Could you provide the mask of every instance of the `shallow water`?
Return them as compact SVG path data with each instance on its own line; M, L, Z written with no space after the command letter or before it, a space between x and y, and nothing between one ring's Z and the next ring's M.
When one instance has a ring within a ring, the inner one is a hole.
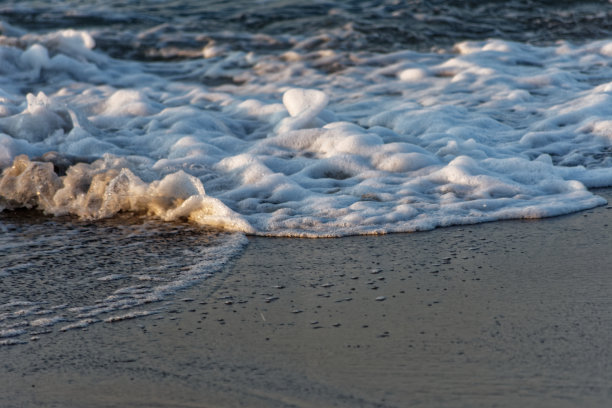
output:
M243 236L204 228L183 223L162 223L135 216L123 215L107 220L87 222L68 217L53 218L29 211L0 213L0 251L2 255L0 274L2 289L0 296L0 344L8 345L35 340L48 333L83 328L102 321L113 322L166 311L165 300L171 300L177 291L198 284L222 268L226 262L241 251L245 243Z

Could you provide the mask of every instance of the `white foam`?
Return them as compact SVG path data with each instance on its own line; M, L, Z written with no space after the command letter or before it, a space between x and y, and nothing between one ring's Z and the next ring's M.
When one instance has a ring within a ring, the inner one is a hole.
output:
M83 319L73 323L64 326L60 328L60 331L64 332L66 331L78 329L83 329L93 324L100 322L100 320L98 319L93 319L89 318L91 319Z
M48 67L50 62L48 52L46 48L39 44L33 44L24 52L20 56L20 62L27 67L29 71L31 71L33 79L40 76L41 69Z
M4 339L0 340L0 346L12 346L17 345L24 344L28 343L26 341L17 339L10 338L8 339Z
M4 329L0 330L0 337L1 339L5 338L16 337L21 335L25 333L25 330L21 329Z
M49 327L61 322L65 321L65 318L61 316L52 316L54 317L41 318L35 319L31 321L30 320L30 325L34 327Z
M150 311L147 310L143 311L136 311L119 315L112 316L104 320L104 322L109 323L113 323L136 318L140 317L149 316L158 313L157 311Z
M202 224L220 227L230 230L252 232L250 225L240 216L228 208L216 198L206 196L200 180L180 170L147 184L127 168L125 162L109 156L92 164L80 163L68 169L67 175L60 178L54 171L52 163L30 161L24 154L16 157L12 166L5 169L0 180L0 189L3 193L4 207L19 207L38 208L50 214L60 215L68 213L75 214L86 219L96 219L109 217L121 211L145 212L168 221L184 218Z
M111 275L107 275L97 278L97 280L102 281L114 281L119 280L126 279L129 277L123 274L109 274Z
M42 35L12 31L22 48L0 46L0 53L6 56L0 87L0 162L5 168L0 184L0 208L32 207L53 214L73 214L90 219L109 217L121 211L143 212L164 220L182 219L251 234L318 237L422 230L442 226L512 218L552 216L604 204L586 188L612 185L612 96L612 75L604 68L610 64L610 40L575 46L564 42L547 48L498 40L457 43L454 52L422 53L410 51L387 54L352 53L349 59L332 49L310 52L307 38L285 53L208 52L208 58L155 65L115 60L97 51L90 33L66 29ZM233 78L237 80L214 87L164 76L164 72L190 72L185 78ZM36 157L53 150L71 164L65 175ZM32 93L24 93L18 83L35 79ZM328 70L350 60L352 64Z

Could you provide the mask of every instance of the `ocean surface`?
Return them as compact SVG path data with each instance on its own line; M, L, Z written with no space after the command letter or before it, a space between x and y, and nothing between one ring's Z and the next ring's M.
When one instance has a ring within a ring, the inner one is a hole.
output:
M180 296L180 289L204 281L245 248L247 235L283 237L333 237L427 230L440 227L519 218L537 218L561 215L606 204L592 189L612 185L612 4L607 1L265 1L25 1L0 3L0 241L0 344L18 344L38 339L42 334L163 312L164 304Z

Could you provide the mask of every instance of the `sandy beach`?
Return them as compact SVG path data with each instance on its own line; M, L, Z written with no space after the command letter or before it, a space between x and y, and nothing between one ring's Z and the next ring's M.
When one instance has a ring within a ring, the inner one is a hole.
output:
M0 407L492 407L608 407L612 402L612 353L610 348L612 283L612 204L587 211L551 219L510 221L445 228L428 232L315 240L251 238L247 249L221 272L164 304L162 313L138 319L92 325L85 330L51 333L27 344L0 347ZM612 188L596 191L612 203Z

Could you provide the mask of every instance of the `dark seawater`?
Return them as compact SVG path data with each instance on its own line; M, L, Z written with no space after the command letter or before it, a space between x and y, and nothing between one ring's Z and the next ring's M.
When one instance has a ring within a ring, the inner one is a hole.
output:
M298 39L321 35L326 36L310 45L315 49L333 48L348 51L365 50L383 52L405 49L427 50L450 47L460 41L494 38L540 45L562 40L580 43L585 41L610 37L612 30L612 7L608 1L422 1L372 0L330 1L201 1L192 0L170 1L64 1L5 1L0 6L0 16L9 23L33 31L43 31L69 27L92 31L99 47L114 57L149 60L180 58L213 42L243 51L274 52L290 48ZM270 38L251 38L256 34Z

